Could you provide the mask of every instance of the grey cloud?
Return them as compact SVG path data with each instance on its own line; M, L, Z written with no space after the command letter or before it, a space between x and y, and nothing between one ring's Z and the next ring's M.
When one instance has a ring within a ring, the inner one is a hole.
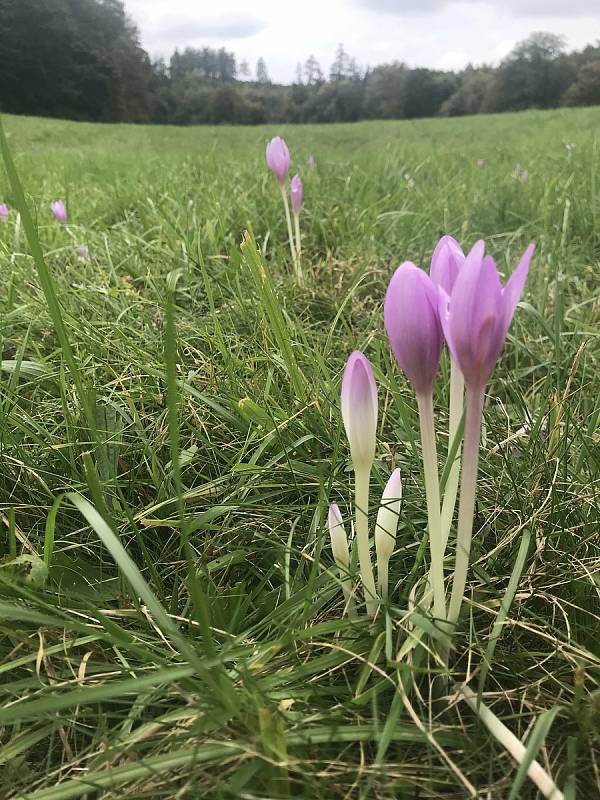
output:
M355 0L356 4L364 8L376 11L400 15L427 15L449 6L457 5L496 6L501 11L510 11L514 16L523 17L551 17L600 16L597 0L535 0Z
M365 8L377 11L398 14L398 15L407 14L427 14L439 10L448 5L451 0L355 0L356 4Z
M269 25L266 21L253 17L231 16L216 20L206 20L190 18L178 18L172 20L168 17L163 17L154 24L151 34L153 39L185 41L191 42L203 39L227 40L248 38L265 29Z
M517 17L572 17L576 15L581 16L598 16L600 19L600 12L597 0L556 0L509 0L508 5Z

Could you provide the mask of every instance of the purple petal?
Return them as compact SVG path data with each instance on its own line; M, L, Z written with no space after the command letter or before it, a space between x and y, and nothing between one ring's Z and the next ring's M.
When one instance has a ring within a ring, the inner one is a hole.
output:
M377 388L370 363L366 357L359 351L354 351L348 359L344 373L341 391L342 416L354 464L372 462L375 451L378 406L377 395Z
M450 295L460 268L465 260L464 254L457 241L449 235L445 235L439 241L432 255L430 270L430 275L433 281L438 287L442 287Z
M443 334L447 345L454 360L458 361L452 336L451 331L449 310L450 298L443 288L439 287L438 290L438 304L439 316Z
M438 308L438 289L426 273L410 262L404 262L395 272L389 284L384 303L384 321L391 347L398 363L409 379L418 394L426 394L432 391L441 353L442 343L442 334Z
M290 189L291 204L294 215L298 215L301 209L303 196L303 186L300 177L296 174L292 179Z
M528 273L530 263L535 251L535 244L531 243L527 248L518 265L507 282L502 292L504 311L503 321L504 335L508 332L516 307L520 299Z
M469 254L455 284L450 301L449 316L450 339L452 343L455 357L467 383L483 385L491 373L503 343L502 330L503 305L501 284L494 260L490 257L484 257L484 242L478 242Z
M279 137L275 137L267 144L266 151L266 158L268 166L278 179L280 183L284 183L289 170L290 161L289 150L284 140Z

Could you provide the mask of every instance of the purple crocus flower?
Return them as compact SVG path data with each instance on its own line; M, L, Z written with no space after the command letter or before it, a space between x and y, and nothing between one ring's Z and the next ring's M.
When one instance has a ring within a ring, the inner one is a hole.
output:
M476 162L478 168L484 168L485 166L485 161L484 159L480 159Z
M78 258L82 262L90 262L90 254L88 246L86 244L82 244L77 247Z
M388 287L384 304L384 321L391 348L398 363L413 385L417 395L425 396L432 392L441 354L443 339L438 310L439 300L437 287L427 274L410 262L404 262L395 272Z
M441 540L439 483L433 412L433 388L442 350L443 338L439 314L439 289L427 274L410 262L404 262L395 272L388 287L384 303L384 322L392 350L398 363L413 385L417 398L421 435L423 463L426 492L434 610L436 618L443 620L446 616L443 568L443 549Z
M448 620L454 624L459 616L465 588L473 528L481 424L485 386L501 351L526 279L530 262L535 248L530 244L507 283L502 287L494 259L485 255L484 241L478 241L467 256L449 296L440 288L440 315L445 337L452 355L464 376L466 388L466 400L463 451L455 569L448 612Z
M465 256L458 242L451 236L445 235L439 241L432 255L430 270L430 277L436 285L450 295L460 269L465 260Z
M355 351L350 355L345 368L341 390L341 402L342 416L350 448L352 460L356 470L358 466L368 466L369 470L373 461L375 452L378 405L377 388L370 362L360 351Z
M365 592L365 599L369 616L374 617L377 610L377 599L374 575L371 562L368 523L369 491L370 474L375 454L378 405L377 388L370 363L361 352L355 351L349 356L344 373L341 391L341 402L342 416L349 444L355 476L355 506L356 542L361 579Z
M301 209L303 196L303 186L300 178L297 174L291 179L290 193L292 210L295 215L299 215Z
M494 259L484 255L485 246L483 241L478 241L467 256L455 282L450 295L442 289L440 293L440 316L445 337L452 355L463 373L467 387L482 390L492 372L501 351L526 279L530 262L535 248L534 244L529 245L506 285L502 287Z
M62 200L58 200L51 203L50 206L52 212L57 221L62 224L66 224L68 219L67 210L65 205Z
M1 204L0 205L0 218L3 222L7 222L9 217L9 209L7 205L3 203Z
M310 154L307 159L306 163L309 170L309 171L313 171L315 167L315 160L314 155Z
M275 137L267 144L266 151L266 159L269 168L277 178L281 185L284 183L288 174L290 163L290 157L288 148L284 140L279 137Z

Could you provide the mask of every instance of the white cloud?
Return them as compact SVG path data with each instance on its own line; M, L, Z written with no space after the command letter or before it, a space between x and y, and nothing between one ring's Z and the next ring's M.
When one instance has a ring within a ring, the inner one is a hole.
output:
M240 16L230 16L212 19L201 19L185 16L175 18L166 15L157 19L149 29L155 40L168 42L177 41L187 42L191 45L198 41L210 40L227 41L252 37L267 27L268 23L256 17Z
M469 63L498 63L516 43L535 31L544 30L565 35L569 48L580 48L595 40L594 31L600 30L600 11L597 0L437 0L275 0L254 0L251 6L244 0L216 0L211 4L194 0L125 0L126 8L140 29L142 43L151 54L169 57L175 47L196 46L225 47L254 66L259 57L264 57L273 80L288 82L294 79L296 64L314 54L327 74L339 42L363 66L393 61L404 61L411 65L458 69Z
M594 16L598 15L598 5L597 0L570 0L566 2L562 0L353 0L357 5L370 10L401 16L412 15L428 15L446 8L459 6L465 3L474 6L487 6L498 11L508 11L516 16L529 17L541 16L547 18L553 17Z

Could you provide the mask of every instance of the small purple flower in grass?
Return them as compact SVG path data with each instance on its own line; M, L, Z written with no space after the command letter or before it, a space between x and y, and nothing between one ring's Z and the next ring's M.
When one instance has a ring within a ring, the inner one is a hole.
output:
M288 148L284 140L279 137L275 137L267 144L266 151L266 159L269 168L277 178L281 185L284 183L288 174L290 163L290 157Z
M4 222L7 222L9 217L9 209L7 205L5 204L0 204L0 220Z
M291 180L290 193L292 210L295 216L299 215L302 206L303 188L300 177L296 174Z
M430 270L430 276L434 283L450 295L460 269L465 260L465 256L458 242L451 236L445 235L439 241L432 255Z
M341 390L341 400L342 416L350 448L352 460L355 467L359 465L371 465L373 461L375 452L378 407L377 388L370 362L360 351L354 351L348 359L344 373Z
M485 246L483 241L479 241L472 248L458 274L450 295L442 289L440 293L440 316L445 337L452 355L463 373L467 387L482 389L490 376L501 351L526 279L530 262L534 252L534 244L529 245L506 285L502 287L494 259L484 254Z
M513 179L518 180L524 182L528 180L529 174L528 170L523 168L521 164L517 163L514 170L512 174Z
M384 304L384 321L391 348L398 363L409 379L418 395L429 395L432 391L440 359L443 341L438 308L438 288L427 274L410 262L404 262L395 272L388 287Z
M90 254L88 246L84 244L82 244L77 247L78 258L80 262L90 262Z
M440 294L444 293L450 295L460 271L465 261L464 253L456 240L447 235L441 238L433 253L430 270L430 275ZM450 455L462 416L464 401L464 379L456 361L451 357L450 368L450 392L448 438L448 451ZM460 468L460 445L458 445L452 466L448 474L443 499L441 517L441 546L445 549L451 525L457 496Z
M436 618L443 621L446 616L443 565L443 549L441 540L439 483L433 412L433 389L441 355L443 338L439 314L439 295L438 288L427 274L410 262L404 262L395 272L388 287L384 303L384 321L391 348L398 363L413 385L417 398L421 434L423 465L425 478L434 609Z
M65 205L60 199L51 203L50 206L52 212L57 221L62 224L66 224L68 219L67 210Z
M452 355L464 376L466 388L466 400L460 497L457 531L456 560L447 620L454 624L458 619L465 590L473 528L481 425L485 387L502 349L518 302L522 293L535 245L530 244L505 286L502 287L494 259L486 255L484 241L478 241L467 256L456 280L450 296L440 289L440 314L445 337Z
M309 171L313 171L315 167L316 162L314 156L310 154L307 159L306 163L309 170Z
M370 473L375 454L378 405L377 388L371 366L367 358L360 352L354 351L348 359L344 373L341 391L342 416L350 448L355 477L355 518L356 542L361 579L364 589L368 616L374 617L377 610L377 598L374 575L371 562L368 524L369 490Z
M484 168L486 163L484 159L479 159L476 163L478 168Z

